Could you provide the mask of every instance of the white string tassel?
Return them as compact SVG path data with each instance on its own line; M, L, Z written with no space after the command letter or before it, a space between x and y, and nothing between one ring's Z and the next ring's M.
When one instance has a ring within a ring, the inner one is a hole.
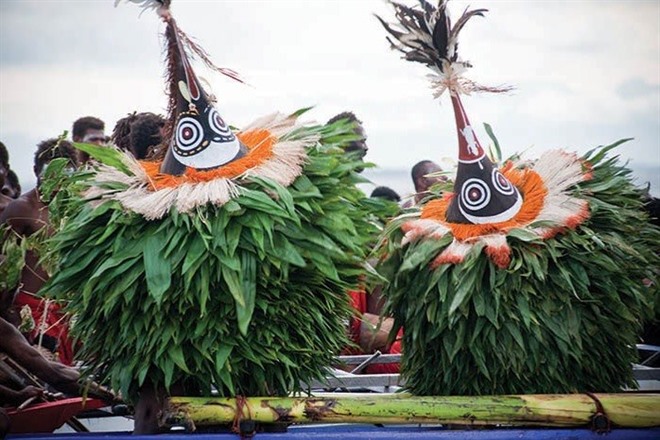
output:
M452 96L461 95L469 95L473 93L489 92L490 93L506 93L512 91L513 87L504 85L498 86L484 86L477 83L462 76L469 66L468 62L457 62L451 63L443 59L443 66L442 71L435 69L436 73L428 74L427 77L430 80L434 98L439 99L447 90Z

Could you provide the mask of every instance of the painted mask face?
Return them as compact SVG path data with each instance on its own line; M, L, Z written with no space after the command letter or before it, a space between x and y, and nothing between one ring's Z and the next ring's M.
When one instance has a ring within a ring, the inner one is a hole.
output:
M174 132L174 138L172 147L175 158L184 165L198 169L213 168L228 163L238 156L241 150L241 144L215 108L209 104L200 113L196 108L190 111L180 113Z
M522 204L522 199L516 187L511 184L492 164L481 161L473 164L462 164L468 171L468 178L460 178L455 187L458 201L458 208L463 217L470 223L474 224L495 223L508 220L518 212Z

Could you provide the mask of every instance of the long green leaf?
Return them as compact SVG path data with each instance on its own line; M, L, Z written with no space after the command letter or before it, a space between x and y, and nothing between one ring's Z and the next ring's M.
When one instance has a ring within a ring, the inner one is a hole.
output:
M163 250L165 242L161 237L153 235L147 238L144 244L143 256L147 287L150 295L158 304L162 301L164 293L170 288L171 280L171 267L168 260L163 258Z

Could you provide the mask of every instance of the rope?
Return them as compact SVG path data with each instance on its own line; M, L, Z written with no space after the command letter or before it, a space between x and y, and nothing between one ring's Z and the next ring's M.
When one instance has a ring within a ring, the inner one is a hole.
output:
M611 423L610 419L607 415L602 404L596 395L589 392L584 393L593 400L595 404L596 408L596 412L591 419L592 423L591 429L598 434L610 433L611 429Z
M255 426L250 409L245 396L239 395L236 398L236 410L234 419L232 425L232 431L240 435L241 439L249 439L253 437L256 431ZM243 413L244 409L246 407L248 415L247 419L243 419Z

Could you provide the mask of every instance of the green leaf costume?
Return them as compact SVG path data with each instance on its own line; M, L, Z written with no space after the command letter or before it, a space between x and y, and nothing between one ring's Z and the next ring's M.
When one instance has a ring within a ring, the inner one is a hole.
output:
M660 231L649 223L642 211L641 191L633 186L628 169L618 164L617 159L604 155L608 148L601 148L583 157L593 164L593 179L574 187L573 192L588 201L592 216L575 230L570 229L547 240L529 239L518 230L512 230L507 239L511 252L511 261L505 269L498 268L480 245L474 246L460 264L442 264L432 269L432 260L452 243L452 234L439 238L422 237L403 246L402 225L411 219L400 217L387 227L388 246L382 249L387 256L378 268L391 282L383 292L388 301L387 312L394 315L397 328L404 326L402 373L411 392L420 395L463 395L532 393L615 392L624 387L635 387L631 364L637 360L636 345L642 319L650 317L652 300L658 295L656 268L660 266Z
M195 393L209 394L213 386L221 395L281 395L304 389L304 384L323 377L334 356L347 344L346 323L352 314L346 289L357 285L364 268L366 241L375 234L364 195L355 185L362 180L356 172L366 165L341 147L358 138L353 125L345 120L323 126L299 125L296 120L305 110L289 115L267 115L236 134L218 113L213 96L206 92L193 71L188 56L194 53L211 65L205 54L178 28L169 11L169 1L147 1L143 6L155 8L166 25L167 61L170 105L162 159L143 163L116 149L79 146L99 162L89 179L76 182L79 189L59 205L64 227L52 238L53 251L60 265L46 288L49 295L68 301L68 311L77 317L73 333L83 346L80 356L102 381L109 380L113 387L132 399L143 385L168 388L173 384L183 384ZM234 71L215 68L236 80Z
M416 211L399 216L386 227L378 270L390 281L382 293L387 297L386 311L395 317L394 335L403 326L402 374L411 393L422 395L467 395L533 393L608 392L634 386L631 363L636 360L636 344L642 320L649 317L658 289L656 268L660 266L660 233L643 214L641 191L633 186L630 173L610 152L623 141L591 151L581 158L562 151L549 151L532 163L508 162L499 169L488 159L471 129L459 96L478 91L500 91L479 86L460 75L470 65L457 59L457 34L471 17L484 14L485 10L467 10L452 28L446 9L447 1L441 0L437 8L422 0L420 10L393 3L400 25L392 25L380 20L392 37L392 46L404 53L407 60L424 63L436 73L432 80L437 98L448 90L453 102L459 137L459 164L453 193L434 196ZM511 200L497 201L496 194L511 196Z
M364 194L354 185L361 180L354 170L365 165L345 154L338 146L352 139L352 127L344 122L328 126L302 128L321 137L318 143L308 146L308 161L301 175L287 188L267 179L251 178L243 182L238 196L222 206L202 206L185 215L173 208L163 219L148 221L139 214L128 212L118 201L80 204L77 198L69 199L75 208L51 242L61 261L48 286L47 293L69 301L68 310L76 316L74 334L82 344L81 356L103 378L110 378L113 387L130 397L146 379L167 386L184 379L193 381L200 390L216 387L222 395L279 395L303 388L303 383L322 378L334 355L347 344L345 324L351 313L346 288L357 285L364 256L364 238L374 234L367 210L361 206Z

